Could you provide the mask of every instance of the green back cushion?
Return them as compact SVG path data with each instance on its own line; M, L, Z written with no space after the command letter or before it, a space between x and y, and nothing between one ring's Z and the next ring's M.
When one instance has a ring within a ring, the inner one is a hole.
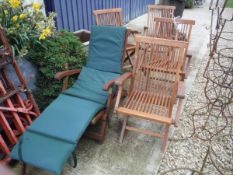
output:
M72 87L67 90L64 92L62 93L64 94L89 100L105 105L107 101L108 96L108 92L104 91L103 88L104 84L105 84L109 81L118 77L120 75L116 73L106 72L105 72L97 70L87 67L83 67L81 72L77 80Z
M93 26L91 32L90 42L89 49L88 57L86 66L95 69L107 72L120 73L121 73L121 62L123 53L125 38L126 27L101 26Z

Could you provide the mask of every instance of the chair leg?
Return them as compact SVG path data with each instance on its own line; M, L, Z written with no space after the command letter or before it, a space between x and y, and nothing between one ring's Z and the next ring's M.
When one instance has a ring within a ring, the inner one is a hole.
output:
M164 155L166 149L167 143L168 138L169 134L170 125L165 125L165 130L163 139L162 144L162 151Z
M187 55L187 59L188 57L187 62L185 66L185 70L186 74L185 73L185 78L187 78L189 74L188 68L189 68L191 61L192 55Z
M126 128L128 119L128 116L124 117L124 122L123 120L122 128L119 141L121 144L123 141L123 140Z
M21 164L20 175L26 175L26 164L22 162L23 163L19 163Z
M180 98L178 102L176 113L175 118L175 127L177 127L179 122L179 119L181 112L183 101L185 99Z

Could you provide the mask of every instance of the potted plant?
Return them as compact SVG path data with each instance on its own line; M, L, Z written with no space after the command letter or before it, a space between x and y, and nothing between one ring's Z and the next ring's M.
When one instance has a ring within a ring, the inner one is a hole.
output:
M24 58L31 46L32 41L39 43L49 37L53 36L55 29L55 23L53 19L55 17L55 13L50 13L48 17L45 16L41 10L42 4L37 3L33 3L28 5L23 5L23 0L0 0L0 23L4 30L4 34L7 38L12 50L14 57L18 62L26 81L29 85L30 88L35 88L34 83L36 74L36 70L33 65ZM14 75L11 70L12 68L8 65L8 70L12 79L15 80ZM1 48L1 42L0 45Z
M2 0L0 3L0 23L4 29L4 32L15 56L15 58L19 58L27 54L28 50L30 47L31 40L35 40L39 42L46 39L47 37L52 36L55 30L55 23L53 19L55 17L55 13L50 13L48 17L45 16L41 10L43 4L35 3L30 4L24 6L22 0Z

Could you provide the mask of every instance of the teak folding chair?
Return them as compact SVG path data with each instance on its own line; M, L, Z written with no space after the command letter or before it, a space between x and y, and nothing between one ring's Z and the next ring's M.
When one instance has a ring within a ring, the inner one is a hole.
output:
M176 102L177 94L179 88L180 76L180 69L182 65L182 62L187 44L186 42L177 41L141 36L136 36L136 63L133 70L133 73L127 73L116 81L116 83L119 87L116 103L115 110L118 114L123 114L124 118L120 138L120 142L122 142L126 130L133 131L161 138L162 140L162 150L165 151L170 126L176 122L178 116L173 120L172 115L173 106ZM127 122L129 117L135 117L139 119L142 119L160 123L165 126L163 133L157 133L143 129L139 129L128 125ZM120 105L119 103L121 98L122 86L127 79L131 79L131 82L129 90L129 95L124 104ZM153 60L156 64L150 64Z
M122 20L122 9L120 8L115 8L111 9L107 9L97 10L93 11L93 15L95 16L96 24L96 25L111 26L121 26L123 25ZM135 52L135 44L126 43L126 56L124 60L124 62L129 61L131 67L133 66L133 62L132 58ZM134 35L138 33L138 31L136 30L130 29L129 31L128 37L132 34L134 38ZM124 67L127 68L127 67L128 66Z
M195 25L195 21L194 20L180 19L175 19L177 20L166 18L161 18L155 17L154 20L154 33L150 36L161 38L175 40L188 42L189 43L192 30L192 26ZM188 50L188 47L186 50L186 57L184 58L189 58L187 60L185 59L183 62L182 70L186 77L188 73L188 68L189 66L191 61L192 55Z
M159 5L148 5L148 12L147 21L147 25L148 26L144 27L145 32L144 30L146 36L149 36L154 33L154 18L156 17L173 18L174 16L174 11L176 7L175 6Z
M109 109L113 95L114 89L113 91L114 80L121 75L122 60L124 57L124 53L126 33L126 28L122 27L102 26L92 26L90 41L88 52L87 64L80 70L71 70L58 73L55 77L61 79L68 76L80 74L73 86L62 92L43 112L40 116L27 130L22 136L18 144L13 149L11 153L11 157L22 162L22 175L26 173L25 164L29 164L36 167L49 171L57 175L63 174L62 171L64 166L71 154L74 156L77 143L93 119L98 120L102 120L106 122ZM75 156L74 161L76 160Z
M10 150L17 142L20 135L26 130L29 125L31 125L33 120L37 118L40 113L31 92L28 88L18 65L13 56L11 48L4 34L3 29L0 25L0 104L1 102L0 109L0 133L1 131L0 140L0 162L4 162L10 160L9 156ZM9 71L11 74L15 74L15 79L13 82L10 78ZM7 68L11 68L11 72L7 69Z

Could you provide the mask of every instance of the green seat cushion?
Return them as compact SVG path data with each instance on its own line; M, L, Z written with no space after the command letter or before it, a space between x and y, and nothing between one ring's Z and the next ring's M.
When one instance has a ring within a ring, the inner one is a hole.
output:
M27 129L36 132L56 138L69 142L73 143L77 143L80 138L88 126L95 114L105 107L104 105L91 101L71 96L60 94L57 99L54 100L43 112L38 119L36 119L32 125Z
M121 73L121 62L123 53L125 38L126 28L124 27L102 26L93 26L91 32L90 42L89 49L88 57L86 66L95 69L107 72Z
M101 71L86 67L83 67L81 72L77 80L72 87L62 93L68 95L77 97L89 100L105 105L107 101L108 97L108 92L103 90L103 87L107 82L120 76L120 74L107 72Z
M22 154L22 158L23 162L54 173L57 175L61 175L60 174L63 169L64 165L72 152L75 148L77 144L74 144L57 139L39 134L30 131L26 131L23 136L24 137L21 136L22 141L21 148ZM10 155L12 159L18 160L22 159L21 158L19 154L19 144L16 144L12 151Z

